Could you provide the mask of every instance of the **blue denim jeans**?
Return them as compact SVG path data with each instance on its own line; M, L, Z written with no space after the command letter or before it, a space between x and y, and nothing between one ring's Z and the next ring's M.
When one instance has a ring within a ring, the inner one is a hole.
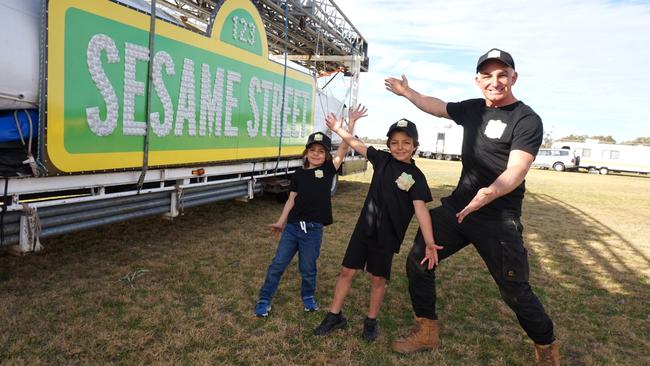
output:
M299 222L297 223L288 223L283 230L279 244L274 257L267 271L264 283L260 290L259 299L271 301L276 291L283 273L290 263L297 251L299 255L299 270L302 278L301 293L301 298L314 296L316 287L317 267L317 260L320 254L320 250L323 232L323 225L315 222Z

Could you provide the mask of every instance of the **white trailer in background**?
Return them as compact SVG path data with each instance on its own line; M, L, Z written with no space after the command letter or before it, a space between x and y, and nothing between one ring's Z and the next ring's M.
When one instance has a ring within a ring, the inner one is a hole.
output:
M420 136L419 146L417 152L417 156L424 158L433 159L433 156L435 148L435 144L431 136Z
M436 128L433 133L434 143L434 147L431 158L450 161L451 160L461 160L463 136L464 131L463 127L452 123L450 123L438 128Z
M563 148L570 149L573 155L579 158L578 167L584 169L591 173L607 174L610 172L624 172L646 174L650 173L650 146L611 144L601 143L597 140L592 139L588 139L584 142L560 141L552 144L552 148Z

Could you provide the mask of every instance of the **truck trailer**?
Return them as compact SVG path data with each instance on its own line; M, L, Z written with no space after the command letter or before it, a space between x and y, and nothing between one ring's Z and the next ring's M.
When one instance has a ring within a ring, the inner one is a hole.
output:
M430 135L433 138L430 138L428 143L424 142L422 149L421 156L432 159L452 161L453 160L461 160L462 156L463 127L455 124L448 123L438 127L436 127Z
M577 157L578 163L578 167L585 170L590 173L606 175L610 172L620 172L646 174L650 173L650 146L634 145L612 144L601 143L597 140L592 139L588 139L584 142L560 141L552 143L553 148L560 148L569 149L573 156Z
M297 67L288 66L291 53L303 54L328 53L328 59L319 63L318 68L345 68L358 83L358 72L367 71L367 43L331 0L320 6L286 3L284 9L271 0L182 1L157 0L0 0L0 63L0 193L3 198L0 216L0 246L22 253L42 249L41 238L150 215L178 216L184 209L224 199L251 199L267 186L276 191L303 162L300 156L309 133L327 130L323 123L315 121L316 101L322 96L316 82L317 66L311 61L297 58ZM348 154L342 172L365 170L365 158ZM286 55L283 63L274 62L270 57L279 53ZM330 40L326 46L316 44L325 34ZM287 35L282 43L281 32Z

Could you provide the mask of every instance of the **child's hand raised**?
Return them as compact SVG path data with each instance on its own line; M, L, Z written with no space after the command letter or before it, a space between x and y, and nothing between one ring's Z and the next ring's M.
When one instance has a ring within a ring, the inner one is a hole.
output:
M359 119L367 116L367 108L361 104L358 104L356 108L350 109L348 114L349 118L349 123L353 123L355 122Z
M271 231L276 237L280 235L282 233L284 226L282 223L278 222L275 223L267 225Z
M337 129L341 128L343 122L332 113L329 113L326 117L325 121L328 128L333 131L336 132Z

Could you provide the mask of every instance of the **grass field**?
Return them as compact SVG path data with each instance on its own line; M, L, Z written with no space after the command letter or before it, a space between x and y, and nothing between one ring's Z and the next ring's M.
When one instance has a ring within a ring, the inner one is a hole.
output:
M251 316L257 293L278 242L264 226L275 221L283 206L267 195L247 203L231 201L190 209L174 221L150 218L47 239L45 253L20 257L0 255L0 363L9 365L98 364L352 365L532 365L532 345L499 295L477 252L470 246L442 263L438 270L439 313L442 345L437 351L408 356L396 355L389 350L390 341L413 325L403 261L418 227L412 222L401 253L395 257L393 273L380 318L381 336L375 343L366 343L359 337L369 297L369 279L360 272L344 308L351 327L320 339L311 335L311 330L322 320L330 300L344 250L363 201L372 172L343 178L333 202L336 223L326 228L319 266L318 298L322 308L318 313L304 313L299 295L300 280L295 260L285 273L268 320ZM650 177L588 174L530 170L522 220L531 269L531 283L555 323L565 365L650 365L650 226ZM417 160L428 179L435 202L454 188L460 172L460 162Z

